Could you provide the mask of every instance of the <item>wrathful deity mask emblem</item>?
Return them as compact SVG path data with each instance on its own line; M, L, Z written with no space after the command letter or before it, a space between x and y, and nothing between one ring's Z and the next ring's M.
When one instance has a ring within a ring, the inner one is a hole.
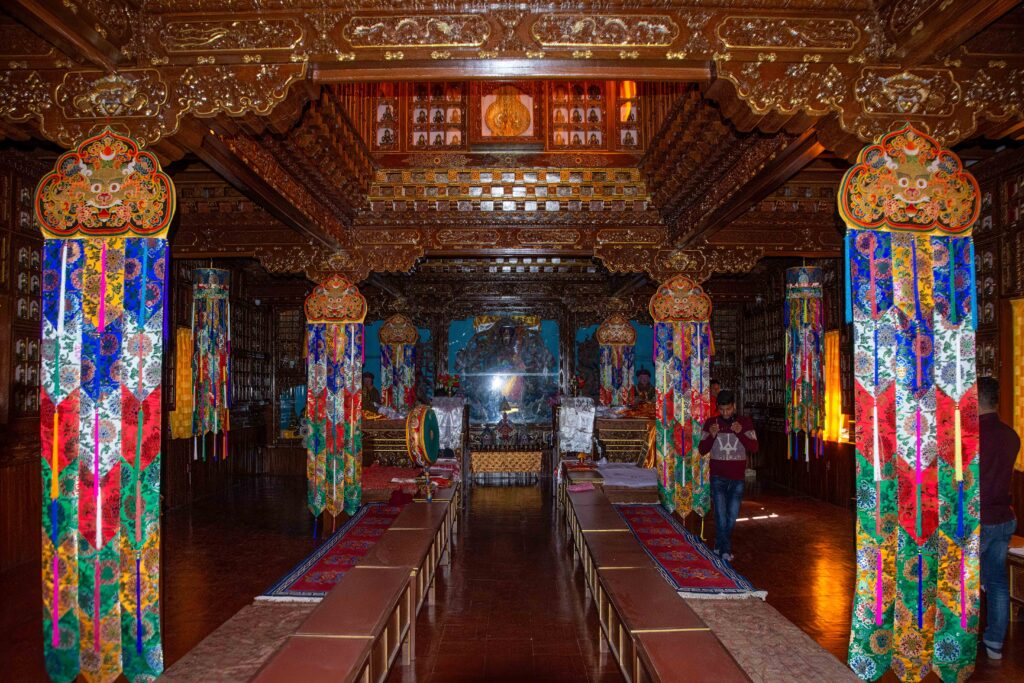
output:
M513 86L502 86L495 91L496 98L494 102L489 105L485 113L485 122L493 136L500 137L513 137L521 135L528 130L531 123L531 111L519 99L522 93Z

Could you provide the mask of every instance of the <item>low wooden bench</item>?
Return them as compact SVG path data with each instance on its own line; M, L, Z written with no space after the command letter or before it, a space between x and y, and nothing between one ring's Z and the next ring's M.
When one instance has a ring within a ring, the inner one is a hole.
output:
M357 638L315 638L291 636L285 643L257 673L252 680L258 683L295 683L299 681L306 683L376 683L377 679L372 676L370 661L373 643L371 639Z
M405 664L411 662L415 641L415 609L413 575L408 567L362 569L358 566L353 568L310 614L261 670L254 679L262 683L280 680L301 681L384 681L391 666L401 650ZM329 656L327 664L314 666L312 662L303 663L302 656L309 656L310 651L339 647L348 657L340 662Z
M598 569L614 570L651 567L651 560L638 540L630 533L591 533L583 535L585 543L581 558L588 588L596 598L598 586Z
M627 679L631 678L637 656L634 634L646 631L672 632L681 635L696 631L710 630L679 596L649 561L646 567L621 569L604 569L599 567L595 599L607 645L615 655ZM602 641L602 649L606 648L606 642Z
M614 653L627 682L711 680L742 681L750 680L706 625L679 596L658 570L656 565L603 492L566 492L564 511L573 549L583 566L588 591L593 595L601 623L600 650ZM703 666L704 650L710 657L708 668ZM681 659L673 655L673 649L687 654Z
M439 557L441 564L447 565L450 539L452 534L451 503L443 500L428 502L414 502L406 506L389 528L389 530L405 530L428 529L434 530L434 541L436 548L435 554Z
M442 550L437 544L434 529L398 529L391 527L381 536L356 567L406 567L411 571L415 588L415 603L417 612L426 599L434 601L434 587L433 580Z
M709 631L682 634L671 632L647 631L634 634L638 656L634 661L634 667L630 679L632 683L739 683L751 680L714 634Z

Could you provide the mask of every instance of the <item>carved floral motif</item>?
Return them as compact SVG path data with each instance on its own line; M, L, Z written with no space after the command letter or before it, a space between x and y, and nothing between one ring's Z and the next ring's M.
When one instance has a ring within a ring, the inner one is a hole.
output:
M679 35L679 27L669 15L632 15L560 14L543 14L531 25L531 35L541 45L547 47L669 47Z
M355 48L436 47L475 47L483 45L490 35L491 28L484 17L472 13L440 16L422 15L398 16L353 16L342 30L342 36Z
M276 64L193 67L185 69L178 84L177 96L196 116L210 116L220 113L238 116L248 113L267 114L284 99L291 84L295 81L305 77L307 64L303 62L294 64Z
M851 51L860 39L860 32L852 20L844 19L823 19L783 17L743 17L733 16L724 18L716 31L727 47L736 48L790 50Z

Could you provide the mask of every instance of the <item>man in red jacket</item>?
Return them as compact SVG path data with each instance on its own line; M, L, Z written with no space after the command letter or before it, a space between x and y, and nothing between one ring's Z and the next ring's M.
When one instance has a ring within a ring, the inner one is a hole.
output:
M981 582L986 594L987 626L982 637L988 657L1000 660L1009 616L1009 590L1006 561L1009 542L1017 524L1013 509L1010 488L1013 468L1020 446L1020 438L1011 427L1001 422L997 414L999 386L995 378L983 377L978 380L979 427L979 468L981 515L980 559L981 569Z
M741 504L748 455L758 451L758 442L752 419L736 414L735 397L732 391L722 389L717 396L718 415L707 420L704 425L699 448L701 455L711 452L710 469L710 489L716 524L715 552L728 562L733 560L731 535Z

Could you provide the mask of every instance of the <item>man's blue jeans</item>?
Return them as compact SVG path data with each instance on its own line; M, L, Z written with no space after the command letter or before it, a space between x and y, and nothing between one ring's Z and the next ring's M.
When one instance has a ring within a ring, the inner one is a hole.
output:
M986 594L987 624L982 640L988 645L1000 648L1003 644L1008 624L1009 612L1009 590L1006 561L1009 542L1016 527L1016 520L1011 520L1000 524L982 525L980 545L981 582Z
M716 530L715 549L721 554L732 554L731 536L734 525L739 513L745 482L712 475L710 483L710 489L715 516Z

